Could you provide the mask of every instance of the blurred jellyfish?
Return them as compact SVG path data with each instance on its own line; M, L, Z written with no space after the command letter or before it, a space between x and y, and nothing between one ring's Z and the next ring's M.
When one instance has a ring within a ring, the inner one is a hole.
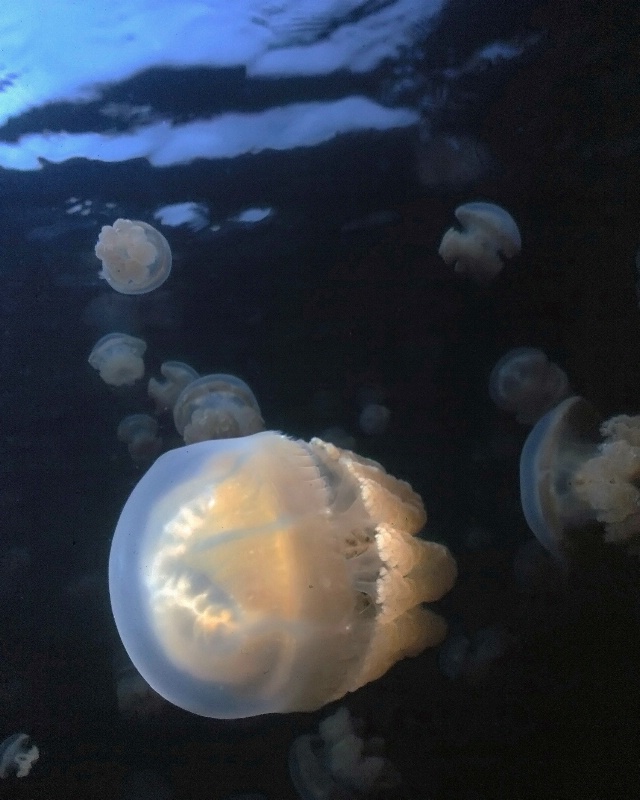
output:
M510 350L498 360L491 372L489 379L489 393L494 403L501 409L514 414L517 421L525 425L531 425L568 395L570 391L568 378L565 372L556 364L550 361L544 352L536 348L522 347Z
M264 422L255 396L247 384L236 376L225 374L214 374L198 378L187 385L181 392L175 402L173 413L176 429L187 444L215 439L232 438L253 434L264 430Z
M169 451L154 462L132 493L123 510L112 543L109 570L111 602L116 625L131 660L144 679L171 703L205 717L236 718L269 713L316 709L381 676L398 660L440 643L446 634L445 620L421 604L439 599L455 583L456 564L446 547L417 537L427 518L420 498L408 484L389 475L379 464L316 439L306 444L269 431L244 437L203 442Z
M374 436L383 434L386 431L391 413L387 407L379 404L371 403L363 408L359 416L359 426L361 431L367 435Z
M113 659L113 668L116 690L117 708L124 718L141 720L156 716L165 704L164 700L144 679L137 670L124 650L116 654Z
M356 442L355 438L343 428L339 426L331 426L322 431L319 438L340 448L348 450L352 450L355 446Z
M292 782L301 800L330 800L335 797L341 800L355 800L366 797L374 797L398 787L401 778L389 760L384 757L384 741L379 737L365 739L358 735L352 719L347 708L342 706L332 715L320 722L318 735L302 735L293 741L289 754L289 769Z
M120 218L116 220L112 226L103 226L95 250L96 256L102 261L102 269L98 275L107 281L112 288L123 294L143 294L158 288L168 277L171 270L172 254L168 243L163 235L153 227L142 221L134 221Z
M27 777L33 765L39 758L39 750L37 746L31 743L30 737L24 733L16 733L3 740L0 744L0 778L6 778L14 773L17 778Z
M117 436L119 440L127 444L129 452L133 461L139 464L151 461L159 455L162 449L162 439L157 436L158 424L154 418L146 414L133 414L122 419L117 428Z
M113 332L101 337L94 346L88 358L89 364L98 371L104 382L113 386L131 385L142 377L145 369L143 360L143 356L146 349L146 343L141 339L122 333Z
M197 371L184 362L176 361L164 361L160 367L160 371L165 380L160 381L153 377L149 380L148 389L148 394L155 402L158 413L169 410L173 410L177 399L184 388L199 377Z
M611 543L637 540L640 529L640 416L615 416L603 422L591 405L581 397L574 396L563 401L539 420L525 441L520 460L520 487L522 508L529 527L543 546L554 555L565 561L598 542Z
M439 254L448 265L453 265L456 272L464 272L477 283L488 283L505 267L501 255L511 259L521 251L521 237L516 223L507 211L494 204L483 202L472 202L461 205L454 212L462 227L461 231L451 227L444 235L439 248Z
M510 644L510 638L505 630L497 626L490 626L478 630L468 636L463 633L456 633L447 638L440 648L438 655L438 662L440 670L445 676L451 679L461 678L470 683L477 683L486 678L497 661L504 656Z

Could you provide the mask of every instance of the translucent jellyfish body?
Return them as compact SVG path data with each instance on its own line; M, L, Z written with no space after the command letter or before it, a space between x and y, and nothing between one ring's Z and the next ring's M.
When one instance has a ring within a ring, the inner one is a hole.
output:
M599 542L611 543L636 539L640 530L640 417L617 416L603 422L589 403L582 398L573 396L565 400L539 420L525 442L520 459L520 486L523 511L529 527L543 546L554 555L564 560L580 554L583 550Z
M122 419L117 428L117 435L119 440L127 444L129 452L133 461L140 464L153 460L162 451L162 441L158 434L158 423L154 418L146 414L133 414Z
M12 774L19 778L26 777L29 773L33 765L39 759L39 750L37 746L31 743L30 737L24 733L17 733L8 737L0 743L0 778L5 778Z
M214 374L201 377L193 381L184 388L175 402L173 413L176 429L187 444L213 439L245 436L264 430L264 424L256 398L248 385L240 379L232 375L224 374Z
M511 259L521 251L521 237L517 225L509 213L498 205L484 202L471 202L459 206L454 212L463 229L450 228L444 235L439 248L439 254L448 265L453 265L456 271L465 273L478 283L488 283L503 269L504 265L501 255Z
M558 365L550 361L544 352L536 348L523 347L510 350L498 360L491 372L489 380L489 393L493 401L499 408L514 414L518 422L525 425L533 425L539 418L556 405L569 394L570 389L567 375Z
M156 408L159 413L168 410L173 410L177 399L184 388L199 377L197 371L184 362L174 361L167 361L162 363L160 371L164 379L163 381L151 378L148 385L148 394L156 402Z
M364 433L371 436L380 435L386 431L391 413L388 408L383 405L375 403L369 403L364 407L359 416L358 422L360 430Z
M364 739L357 734L353 720L345 707L341 707L332 715L321 721L317 735L304 735L295 739L291 746L289 754L289 766L291 778L300 800L356 800L363 797L374 797L397 788L401 778L392 765L384 756L384 741L378 737Z
M114 332L104 336L96 342L88 358L89 364L99 372L101 378L108 384L114 386L130 385L143 376L145 370L143 356L146 349L146 343L142 340L127 334Z
M107 281L112 288L123 294L141 294L149 292L157 288L165 282L171 272L172 256L168 242L162 234L150 225L141 221L135 221L119 218L110 226L103 226L94 252L103 264L99 276Z
M227 718L316 709L381 676L398 660L441 642L447 630L443 619L420 604L438 599L452 587L456 573L455 562L444 546L415 538L427 518L420 499L407 484L388 475L380 465L316 439L307 444L271 431L250 436L204 442L169 451L156 461L134 489L121 514L112 543L108 575L113 613L123 644L140 674L157 692L175 705L204 716Z

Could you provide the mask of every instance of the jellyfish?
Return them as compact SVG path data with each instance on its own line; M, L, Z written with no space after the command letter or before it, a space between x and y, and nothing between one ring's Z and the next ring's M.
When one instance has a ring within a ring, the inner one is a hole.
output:
M372 797L396 788L400 782L400 776L384 754L384 742L379 736L366 739L359 736L348 709L342 706L332 715L321 721L317 735L302 735L293 741L289 754L289 769L292 782L301 800L356 800L365 796Z
M146 349L146 343L142 340L127 334L114 332L101 337L94 346L88 358L89 364L98 371L105 383L114 386L130 385L142 377L144 373L144 363L142 357Z
M117 435L119 440L127 444L132 460L137 463L144 463L154 459L160 452L162 448L162 440L157 436L158 424L154 418L146 414L132 414L122 419L117 428Z
M28 775L33 765L39 758L39 749L35 744L31 744L31 739L26 733L16 733L3 740L0 744L0 778L5 778L14 773L18 778L25 777Z
M358 422L360 430L367 435L373 436L382 434L386 431L391 413L387 407L383 405L375 403L368 403L362 410L359 416Z
M197 371L187 364L179 361L167 361L162 363L160 371L165 380L160 381L152 377L148 384L148 394L155 402L158 413L168 410L173 410L176 400L184 388L199 377Z
M640 424L640 416L619 415L603 421L592 406L581 397L574 396L566 399L540 419L532 429L523 447L520 462L520 488L522 508L528 525L541 544L552 554L564 562L579 556L591 546L599 542L607 544L633 541L640 533Z
M450 228L444 235L439 248L439 254L448 265L454 265L455 271L465 273L478 283L488 283L503 269L504 265L501 255L511 259L521 251L521 237L516 223L508 212L495 204L483 202L472 202L461 205L454 212L463 229Z
M491 372L489 380L489 393L493 401L500 409L513 413L517 421L524 425L531 425L568 395L570 390L567 374L556 364L550 361L545 353L535 348L521 347L510 350L498 360Z
M264 424L256 398L247 384L236 376L225 374L214 374L201 377L188 384L182 391L175 402L173 413L176 429L187 444L211 439L230 438L249 435L264 430Z
M110 226L103 226L94 252L102 263L102 269L99 274L112 288L121 293L131 295L147 293L157 288L165 282L171 270L172 256L168 242L162 234L150 225L141 221L135 221L119 218Z
M314 438L308 444L269 430L241 438L205 441L169 451L157 459L134 489L124 507L113 538L109 566L110 601L118 632L131 660L146 682L172 704L205 717L238 718L276 712L311 711L382 676L395 662L441 642L446 633L446 621L421 603L436 601L452 587L456 576L456 563L445 546L415 537L427 519L421 500L407 483L391 476L378 464Z

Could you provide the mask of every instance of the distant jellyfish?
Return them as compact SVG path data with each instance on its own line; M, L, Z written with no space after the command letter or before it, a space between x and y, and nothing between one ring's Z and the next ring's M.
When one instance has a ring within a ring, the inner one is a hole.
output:
M103 264L99 276L107 281L112 288L123 294L144 294L157 288L166 281L171 270L172 256L168 242L162 234L150 225L141 221L135 221L119 218L111 225L103 226L94 252Z
M386 431L391 413L387 407L383 405L375 403L368 403L362 410L359 416L359 427L361 431L367 435L374 436L383 434Z
M214 439L224 439L250 435L264 430L264 425L259 406L254 394L246 383L235 376L226 374L213 374L201 377L188 384L182 391L175 402L173 413L176 429L187 444Z
M113 670L115 682L117 707L119 712L124 718L141 720L156 716L165 707L165 701L142 677L124 651L117 653L113 659Z
M521 251L521 237L516 223L508 212L495 204L483 202L472 202L459 206L454 212L462 227L462 231L451 227L444 235L439 248L439 254L448 265L453 265L456 272L465 273L478 283L489 283L504 267L503 257L512 258Z
M151 461L159 455L162 449L162 441L158 436L158 423L154 418L146 414L133 414L122 419L117 428L117 436L119 440L127 444L129 452L133 461L139 464Z
M490 626L477 630L468 636L460 632L452 634L441 646L438 655L438 662L440 670L445 676L453 680L460 678L471 684L480 682L490 675L493 667L505 654L511 645L511 639L506 630L499 626Z
M489 379L489 393L494 403L501 409L514 414L517 421L525 425L531 425L568 395L570 391L568 378L565 372L556 364L550 361L544 352L536 348L522 347L510 350L498 360L491 372Z
M316 709L382 676L396 661L441 643L447 631L444 619L423 604L439 600L455 583L457 565L445 546L417 537L427 518L420 498L406 482L396 479L375 462L316 439L308 443L268 431L238 438L201 442L172 450L159 457L141 479L126 502L113 537L109 565L109 584L114 621L131 660L146 682L171 703L204 717L233 718Z
M16 733L3 740L0 744L0 778L6 778L14 773L17 778L27 777L33 765L39 759L39 750L37 746L31 743L30 737L24 733Z
M322 431L319 437L323 441L328 442L342 449L353 450L357 444L354 436L353 436L340 426L330 426Z
M600 543L606 544L636 542L640 534L640 416L615 416L603 422L593 407L583 398L575 396L566 399L540 419L531 431L523 447L520 462L520 488L522 508L528 525L538 540L551 553L565 562Z
M146 350L146 343L142 340L124 333L113 332L104 336L96 342L88 358L89 364L98 371L105 383L114 386L131 385L143 376L145 371L143 356Z
M161 381L153 377L149 380L148 389L148 394L155 401L157 412L161 412L173 409L176 401L183 389L199 377L198 372L186 363L178 361L164 361L159 369L165 380Z
M384 755L384 742L380 737L364 738L360 736L347 708L342 706L332 715L320 722L318 735L301 735L293 741L289 754L289 769L292 782L300 800L356 800L367 797L374 797L398 788L401 776Z

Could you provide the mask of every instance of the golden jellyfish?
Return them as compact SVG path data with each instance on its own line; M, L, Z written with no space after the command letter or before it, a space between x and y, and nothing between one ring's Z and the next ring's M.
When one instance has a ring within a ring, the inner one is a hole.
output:
M384 754L384 740L379 737L363 737L361 720L353 720L347 708L342 706L333 714L320 722L317 734L305 734L296 738L291 745L289 755L289 768L291 779L299 797L305 800L354 800L358 798L387 796L401 784L400 775Z
M123 333L113 332L101 337L94 346L88 358L89 364L98 371L104 382L113 386L131 385L143 376L145 371L143 356L146 350L146 344L143 340Z
M126 444L133 461L139 464L143 464L152 460L159 455L162 449L162 441L158 435L158 422L148 414L131 414L122 419L117 428L117 436L119 440Z
M599 543L609 544L620 543L637 545L640 533L640 416L619 415L603 421L592 406L583 398L575 396L566 399L540 419L532 429L523 447L520 462L520 488L522 508L528 525L538 540L551 554L564 561L580 556Z
M212 439L231 438L253 434L264 430L264 425L259 406L254 394L246 383L235 376L221 373L203 376L189 383L182 391L176 400L173 410L174 422L177 430L187 444Z
M120 637L136 669L155 691L178 707L207 717L234 718L317 709L382 676L396 661L441 643L446 633L446 621L421 603L436 601L452 587L456 576L456 563L445 546L416 537L427 519L422 501L406 482L393 478L377 463L314 438L308 444L268 431L244 437L198 443L166 452L148 470L127 500L114 533L109 564L109 581L112 609Z
M144 294L157 288L165 282L171 272L172 256L169 244L163 235L150 225L144 222L119 218L113 224L102 227L95 250L96 255L102 263L102 269L99 274L115 290L123 294Z
M471 202L459 206L454 212L463 229L450 228L444 235L439 248L439 254L448 265L453 265L456 272L463 272L479 283L488 283L505 267L501 256L512 258L521 251L521 237L516 222L506 210L492 203L480 202Z
M152 377L148 384L148 394L155 402L158 413L174 408L176 401L183 389L199 377L197 371L184 362L174 361L167 361L162 363L160 370L164 380L159 380Z

